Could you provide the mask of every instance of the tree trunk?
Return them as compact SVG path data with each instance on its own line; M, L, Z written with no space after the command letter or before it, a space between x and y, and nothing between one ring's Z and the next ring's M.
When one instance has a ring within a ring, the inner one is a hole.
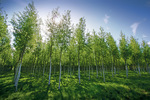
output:
M67 80L68 82L69 71L69 67L68 65L68 71Z
M140 69L139 62L138 60L138 66L139 74L141 77Z
M96 57L95 58L96 64L96 68L97 76L96 76L98 79L98 70Z
M103 73L103 78L105 83L105 71L103 61L102 63Z
M80 61L78 59L78 71L79 83L80 85Z
M89 81L90 79L90 64L89 66Z
M114 65L114 73L116 76L116 67Z
M51 73L51 53L50 55L50 65L49 76L49 81L48 85L50 85Z
M113 76L113 61L112 63L112 78Z
M146 61L147 71L148 72L150 73L148 63Z
M126 70L126 76L128 79L128 69L126 60L125 58L125 62Z
M60 68L59 81L59 85L58 89L60 89L60 85L61 77L61 60L62 50L61 48L60 55Z
M21 67L22 63L23 53L22 55L20 65L20 67L18 66L19 67L17 73L16 72L17 75L15 80L15 84L16 90L17 92L19 78L20 78L21 71Z
M79 54L80 50L79 48L78 55L78 73L79 83L80 85L80 60L79 56L80 52Z

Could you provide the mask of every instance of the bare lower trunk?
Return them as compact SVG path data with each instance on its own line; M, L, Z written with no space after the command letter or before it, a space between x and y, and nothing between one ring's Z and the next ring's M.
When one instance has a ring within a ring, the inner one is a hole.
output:
M103 77L105 83L105 73L104 64L102 62L103 72Z
M67 80L68 82L69 71L69 67L68 65L68 71Z
M15 82L16 92L18 87L18 83L21 73L21 68L23 55L21 58L20 66L17 67L19 67L17 72L16 75L17 73L16 77Z
M79 83L80 85L80 63L79 54L79 50L78 53L78 73Z
M89 81L90 79L90 64L89 66Z
M98 79L98 72L97 61L96 62L96 68L97 76L96 76Z
M150 74L150 69L148 65L148 63L146 63L147 67L147 72L149 72Z
M49 81L48 85L50 85L51 73L51 55L50 57L50 65L49 76Z
M113 76L113 62L112 64L112 78Z
M80 85L80 61L78 59L78 65L79 63L78 67L78 71L79 83Z
M114 73L116 76L116 67L114 65Z
M141 75L140 70L140 66L138 61L138 68L140 77Z
M20 62L18 62L18 64L16 68L15 76L14 80L16 80L19 69Z
M128 69L126 60L125 60L126 72L126 76L128 79Z
M61 59L62 49L60 52L60 68L59 81L59 85L58 89L60 89L60 85L61 77Z

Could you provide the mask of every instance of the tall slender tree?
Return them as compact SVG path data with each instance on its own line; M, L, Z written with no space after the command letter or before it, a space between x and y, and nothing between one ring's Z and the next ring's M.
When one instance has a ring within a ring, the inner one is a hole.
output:
M143 40L142 43L142 54L143 58L145 61L147 68L146 68L149 73L150 73L149 65L148 64L150 57L150 48L147 43Z
M17 14L15 13L11 21L11 23L13 26L14 31L13 34L15 38L14 41L14 46L17 51L18 53L19 51L19 61L16 71L15 83L16 91L17 91L18 82L20 77L21 71L22 59L24 54L26 50L27 49L33 47L33 45L32 45L36 38L36 35L39 34L39 25L38 14L35 7L33 2L31 3L28 4L28 5L22 13L20 12Z
M117 58L118 55L119 57L119 54L117 46L115 41L110 33L108 33L106 39L107 39L107 43L109 47L110 57L111 55L112 61L112 77L113 75L113 68L116 69L114 65L115 65L115 62ZM114 69L114 71L115 71L115 70Z
M84 45L85 39L84 40L85 36L84 38L85 34L85 25L86 27L85 23L85 19L84 18L80 18L79 23L78 25L77 23L77 27L75 31L75 38L77 46L78 60L78 71L79 85L81 83L80 80L80 53Z
M60 66L59 81L59 85L58 89L60 89L61 74L61 68L62 70L61 65L62 51L66 49L67 45L68 45L71 32L71 28L70 25L71 25L70 18L71 20L70 12L72 11L68 10L67 10L65 14L62 15L62 18L60 22L58 27L58 31L56 35L57 41L56 39L57 43L58 47L59 45L60 53Z
M1 69L5 69L5 66L11 66L11 61L12 57L11 54L12 52L10 42L10 37L7 27L8 27L6 21L7 17L7 13L6 15L0 8L0 66L2 66Z
M131 36L130 41L131 55L131 56L133 63L136 63L134 64L138 63L138 70L140 75L141 75L140 70L140 64L139 66L140 62L141 54L142 54L140 46L137 41L138 40L135 40L133 36Z
M56 21L59 17L60 15L58 11L58 8L57 8L53 10L51 16L51 18L49 15L47 20L46 23L48 29L48 33L47 33L49 41L49 48L50 52L49 50L50 54L50 63L49 76L49 80L48 85L50 85L51 74L52 62L51 64L52 58L52 48L54 44L55 38L54 38L57 32L57 28L58 24Z
M126 76L128 79L128 73L127 60L128 59L130 54L128 41L127 40L125 37L125 34L124 36L122 32L121 31L121 36L119 48L120 48L121 57L123 58L125 62Z

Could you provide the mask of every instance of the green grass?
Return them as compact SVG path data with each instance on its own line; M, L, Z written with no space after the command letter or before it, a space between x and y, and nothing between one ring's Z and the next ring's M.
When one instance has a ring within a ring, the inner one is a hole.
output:
M7 100L48 100L46 99L53 100L62 100L60 99L67 100L76 100L80 99L82 100L86 99L87 100L91 99L106 100L111 100L109 99L118 100L130 100L128 99L135 100L150 100L150 75L147 73L143 73L140 77L137 73L129 71L129 75L128 79L126 78L125 71L118 74L116 74L113 78L111 74L112 73L107 73L106 76L106 82L104 83L101 75L99 75L99 78L96 78L96 73L93 74L95 75L91 75L91 79L90 81L88 75L86 76L83 74L81 74L81 83L80 85L77 77L77 73L71 77L69 76L68 81L67 79L67 75L62 75L61 85L61 89L59 91L58 88L59 83L58 76L57 74L54 78L53 74L52 77L50 86L48 86L48 74L45 74L45 78L43 82L42 77L42 75L40 78L36 78L30 77L30 76L23 73L22 72L21 77L19 81L18 90L16 93L14 85L13 80L14 79L13 72L8 72L2 75L0 75L0 100L6 99Z

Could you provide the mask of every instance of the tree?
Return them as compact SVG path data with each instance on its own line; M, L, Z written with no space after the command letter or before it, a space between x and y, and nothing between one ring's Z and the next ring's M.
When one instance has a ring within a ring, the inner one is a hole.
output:
M71 32L70 25L71 24L70 21L71 17L70 16L70 12L72 11L67 10L67 11L63 16L62 14L62 18L58 26L58 30L56 36L57 45L59 46L60 52L60 66L59 81L59 85L58 89L60 89L61 74L61 63L62 51L66 49L67 45L68 45Z
M142 52L143 58L145 61L147 67L147 71L150 71L148 64L148 63L150 56L150 47L149 47L147 43L146 45L146 43L143 39L142 44Z
M49 48L50 52L49 50L50 54L50 64L49 77L49 81L48 85L50 85L51 73L52 63L51 65L52 57L52 48L54 44L54 40L55 42L54 38L57 32L57 28L58 24L57 24L56 20L59 16L60 15L58 11L58 8L57 8L53 10L52 13L51 17L47 19L47 23L46 24L48 29L48 33L47 36L48 34L49 44Z
M16 71L15 79L15 83L16 91L17 91L18 82L20 77L21 71L22 59L24 54L26 50L33 47L35 45L32 45L36 38L36 35L39 34L39 23L38 16L35 6L34 8L34 3L32 2L33 3L29 3L28 5L22 13L20 12L17 14L15 13L11 21L11 23L13 27L14 31L13 34L15 38L14 41L14 46L17 51L18 53L19 51L19 60L18 65ZM19 66L20 64L20 68Z
M80 83L80 53L84 45L85 39L84 40L85 28L86 25L85 24L85 19L84 18L80 18L79 23L78 25L77 23L77 27L75 31L75 38L77 46L78 60L78 71L79 85Z
M131 36L130 41L131 57L133 62L134 63L138 63L138 67L139 73L141 76L140 69L140 65L139 65L142 52L141 51L140 45L138 43L134 38L135 37Z
M111 55L112 61L112 77L113 75L113 66L114 68L114 72L115 70L116 69L114 65L115 65L115 62L117 58L119 55L118 49L115 41L110 33L109 34L108 32L107 36L106 40L107 38L107 43L109 47L110 57Z
M94 56L96 64L96 70L97 76L96 76L98 79L98 66L97 61L98 51L100 44L99 46L100 41L99 43L99 38L95 31L93 29L93 34L92 45L94 46L92 46L94 54Z
M101 26L100 29L100 33L99 31L100 40L99 38L100 46L101 46L99 50L101 51L99 51L101 55L102 66L103 74L103 79L105 83L105 74L104 61L105 57L106 59L108 49L107 46L105 36L106 38L106 35L103 28Z
M126 76L128 79L128 73L127 60L130 54L129 50L129 46L128 42L125 38L125 34L124 36L122 32L121 31L121 36L119 48L120 48L121 57L124 59L125 63L126 72Z
M93 57L92 52L92 38L89 32L88 34L87 32L86 37L87 42L85 44L85 51L84 49L85 53L85 56L84 56L86 60L87 58L86 62L88 65L86 66L89 66L89 81L90 79L90 71L92 63L91 59L92 61L92 55Z
M8 69L9 66L11 66L12 55L11 54L12 52L10 42L10 37L7 27L8 27L6 21L7 17L7 13L6 15L0 8L0 66L2 66L1 69L6 68Z

